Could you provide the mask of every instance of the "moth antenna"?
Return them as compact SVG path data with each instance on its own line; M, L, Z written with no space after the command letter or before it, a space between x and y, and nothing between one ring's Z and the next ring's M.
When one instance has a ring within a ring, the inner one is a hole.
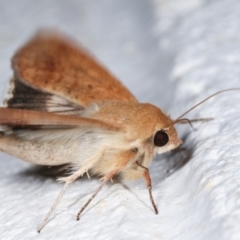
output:
M205 121L210 121L214 119L215 118L207 118L191 119L185 118L181 118L176 120L171 124L169 126L179 123L179 124L184 123L188 123L194 131L195 130L197 130L193 127L192 123L195 122L203 121L207 122Z
M191 122L191 123L196 122L201 122L199 121L204 122L210 121L215 119L213 118L202 118L192 119L182 118L184 119L180 119L175 123L183 124L188 123L187 120Z
M180 119L188 113L197 107L211 98L221 93L229 91L240 90L240 88L229 88L231 89L227 89L219 91L213 94L201 101L197 104L192 107L188 110L182 114L175 120L174 120L173 124L170 125L173 125L178 122L179 122Z
M182 119L178 119L174 121L172 125L177 123L181 123L185 122L189 124L193 130L194 128L192 124L192 120L191 120L187 118L180 118Z
M211 118L202 118L194 119L190 119L190 120L191 123L196 122L200 122L198 121L205 122L210 121L215 119L213 118L209 117Z

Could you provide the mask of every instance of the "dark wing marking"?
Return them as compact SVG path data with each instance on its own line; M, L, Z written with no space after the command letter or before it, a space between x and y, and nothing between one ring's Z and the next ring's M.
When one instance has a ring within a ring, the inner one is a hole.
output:
M4 101L4 105L9 108L11 108L31 110L56 113L60 114L79 115L84 108L78 105L53 94L42 91L28 86L19 80L15 78L13 78L10 83L10 88L8 92L10 97Z

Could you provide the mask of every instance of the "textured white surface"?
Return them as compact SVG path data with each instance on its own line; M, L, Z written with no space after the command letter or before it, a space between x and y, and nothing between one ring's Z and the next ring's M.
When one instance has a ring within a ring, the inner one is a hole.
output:
M75 221L76 213L100 183L97 178L88 179L84 178L74 183L69 189L46 227L40 235L35 231L62 187L53 179L36 174L30 165L7 155L0 154L0 239L159 239L240 239L239 221L240 177L240 152L239 148L240 138L240 96L239 92L231 92L219 96L200 107L189 115L193 117L215 117L214 121L195 125L198 131L193 131L187 126L178 126L180 134L184 140L185 151L157 156L150 168L153 184L153 194L159 210L159 215L154 215L148 198L148 194L143 181L109 184L104 188L86 211L80 222ZM93 53L143 102L151 102L165 109L172 117L176 117L193 105L215 91L226 88L240 86L240 2L236 0L215 0L211 1L189 0L157 0L153 1L135 0L95 0L67 1L47 0L37 1L25 0L11 1L0 2L0 75L2 99L7 81L11 74L9 63L14 50L40 27L46 26L57 27L75 37Z

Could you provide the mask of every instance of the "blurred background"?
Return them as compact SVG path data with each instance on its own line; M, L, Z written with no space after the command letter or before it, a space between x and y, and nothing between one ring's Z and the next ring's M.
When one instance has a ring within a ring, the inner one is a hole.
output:
M197 131L192 131L188 126L178 127L185 151L157 156L150 168L153 184L153 194L159 210L159 215L153 214L144 181L108 184L85 213L80 222L75 222L75 215L99 184L99 180L95 178L90 179L84 178L73 184L42 233L38 235L36 229L50 207L61 188L61 184L56 183L54 178L48 178L34 172L29 164L4 154L0 154L0 215L0 239L165 239L240 239L239 223L239 193L240 175L239 154L240 132L239 128L240 110L240 92L232 92L213 99L189 114L189 118L214 117L214 121L196 124ZM23 0L0 1L0 101L5 98L9 79L12 75L10 60L15 51L39 29L50 28L59 30L69 35L85 47L141 101L153 103L175 118L204 98L219 90L232 87L240 87L240 2L236 0L71 0L43 0L39 1Z

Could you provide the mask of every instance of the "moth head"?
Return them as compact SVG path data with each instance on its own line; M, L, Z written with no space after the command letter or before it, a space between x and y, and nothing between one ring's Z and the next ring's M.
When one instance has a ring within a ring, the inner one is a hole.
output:
M182 144L182 140L179 139L178 136L177 132L174 126L173 121L170 117L165 114L159 109L157 109L156 112L157 115L152 137L150 138L153 145L153 146L157 148L157 153L160 154L174 149L178 147Z
M176 148L180 145L182 144L182 140L179 139L176 132L175 128L172 129L168 128L164 128L166 129L161 129L157 131L153 137L153 143L156 148L157 146L157 153L159 154L172 150Z
M192 127L192 122L195 121L205 121L212 120L212 118L206 119L200 119L190 120L187 118L183 118L183 117L194 109L208 100L213 97L219 94L227 91L240 90L240 88L233 88L231 89L227 89L219 91L215 93L204 99L183 113L177 118L174 120L172 120L161 112L160 116L163 115L160 119L159 123L166 124L167 127L163 128L161 128L155 132L155 134L153 138L153 142L156 147L158 147L157 153L162 153L173 149L179 146L182 142L177 136L177 133L174 127L175 124L186 122Z

